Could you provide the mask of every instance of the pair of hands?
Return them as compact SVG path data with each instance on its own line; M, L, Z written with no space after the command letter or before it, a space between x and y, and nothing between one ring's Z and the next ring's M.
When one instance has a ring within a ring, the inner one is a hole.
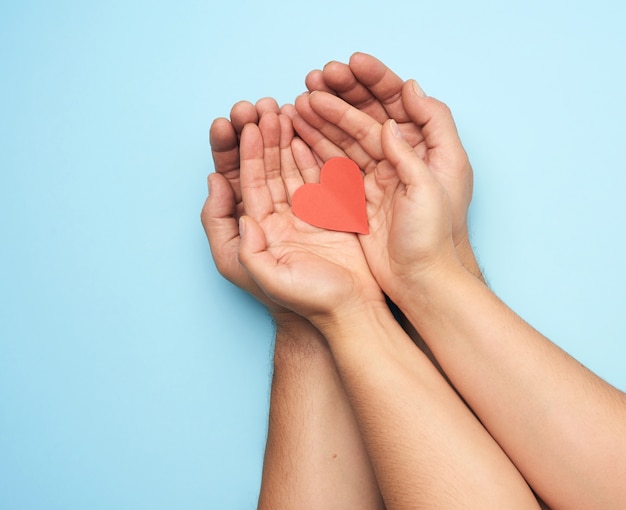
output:
M211 127L211 142L216 173L209 175L210 195L201 214L217 267L224 276L265 303L276 318L288 308L308 318L340 314L356 303L384 300L381 288L395 300L434 265L456 261L456 250L468 246L467 213L472 191L472 171L448 109L441 103L425 96L415 81L404 82L378 60L366 54L354 54L348 65L332 62L306 76L307 88L321 92L307 93L280 109L274 100L263 99L254 106L244 101L233 106L231 120L217 119ZM327 231L307 225L292 214L289 202L295 190L305 182L319 182L320 163L334 156L351 157L364 171L370 234L366 236ZM294 138L293 125L302 139ZM241 218L241 237L237 226Z

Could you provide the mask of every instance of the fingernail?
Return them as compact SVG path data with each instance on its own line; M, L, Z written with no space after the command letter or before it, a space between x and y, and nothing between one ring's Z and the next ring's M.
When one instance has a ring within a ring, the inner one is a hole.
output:
M243 216L239 218L239 231L240 237L244 237L246 228L245 224L245 220Z
M426 95L422 88L420 86L417 81L413 80L412 79L413 88L416 94L421 97L426 97Z
M396 138L401 139L403 138L398 126L395 120L391 119L390 122L390 127L393 134Z

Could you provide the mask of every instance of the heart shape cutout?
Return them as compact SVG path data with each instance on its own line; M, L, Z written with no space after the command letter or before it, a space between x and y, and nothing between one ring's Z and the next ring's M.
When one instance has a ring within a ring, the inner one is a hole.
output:
M292 199L292 210L297 217L314 226L330 230L365 234L369 233L363 178L358 165L350 159L341 157L336 157L326 161L321 170L319 184L307 183L296 190Z

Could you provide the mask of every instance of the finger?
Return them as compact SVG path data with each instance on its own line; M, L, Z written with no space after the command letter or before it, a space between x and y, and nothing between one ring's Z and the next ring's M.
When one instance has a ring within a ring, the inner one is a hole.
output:
M277 276L280 271L280 267L277 260L267 249L267 242L265 234L263 230L257 222L252 218L244 215L239 222L239 230L241 238L238 256L239 261L264 292L269 295L273 286L279 285Z
M326 121L326 124L335 125L350 137L343 140L332 140L330 131L324 131L325 135L338 145L367 172L367 168L371 169L376 162L384 158L380 141L381 124L367 114L355 108L339 98L324 92L313 92L307 100L313 112ZM356 159L353 155L357 151L348 150L352 147L346 147L340 144L353 144L361 148L367 154L367 158ZM323 124L318 123L321 127L319 131L323 131ZM365 163L365 159L370 160Z
M292 120L297 114L297 112L294 105L289 103L285 103L287 104L282 105L280 109L280 113L288 117Z
M364 145L362 140L355 138L354 134L360 135L364 124L351 126L355 129L350 132L341 126L341 122L345 120L343 116L352 114L351 109L363 115L362 122L367 122L367 126L380 125L375 120L351 106L340 98L325 92L314 92L310 94L301 95L297 98L295 106L299 116L317 132L309 133L307 129L300 132L300 123L294 120L294 126L300 135L322 159L326 160L339 153L338 148L346 156L355 161L360 168L367 171L376 165L371 151L372 145L368 146ZM318 94L322 96L320 111L314 106L313 99L318 97ZM328 98L329 102L325 102L323 98ZM346 124L350 126L350 119ZM380 146L380 140L376 143Z
M270 97L266 97L257 101L256 106L257 113L260 119L265 113L270 112L278 114L280 110L279 106L275 99Z
M296 189L304 184L304 179L295 161L291 145L294 139L293 126L290 118L284 114L279 115L280 129L280 145L281 175L283 180L287 195L288 202L291 203L291 198Z
M356 79L366 87L371 93L382 105L387 113L388 117L397 121L398 123L407 122L409 119L402 103L401 94L403 84L403 80L377 58L365 53L357 52L350 57L349 66Z
M238 265L237 257L239 237L238 224L234 193L227 179L221 174L215 173L208 176L210 192L201 212L201 221L208 239L214 261L219 272L227 278L231 277L236 271L233 265Z
M239 147L237 134L233 126L229 120L225 118L216 118L212 124L209 133L209 137L215 171L223 175L228 179L233 181L239 179Z
M237 133L240 134L246 124L253 123L258 123L259 118L256 106L247 101L240 101L232 107L230 114L231 121L234 128Z
M246 123L252 122L256 123L258 119L254 106L246 101L240 101L233 106L230 113L231 119L221 118L216 119L212 124L209 135L215 171L225 176L228 180L234 192L237 204L241 201L241 197L239 168L240 164L239 147L239 137L241 130Z
M323 161L335 157L346 157L345 152L339 147L326 138L319 130L307 122L297 111L295 105L283 105L281 111L291 118L294 130L312 149ZM301 108L307 106L302 103L303 100L298 98L295 102L301 101Z
M307 149L311 148L319 142L324 146L319 147L323 157L320 157L316 151L311 151L318 167L317 171L318 173L317 180L309 180L305 179L305 182L319 182L319 169L325 161L333 157L346 157L345 153L322 135L299 116L294 105L286 104L281 107L281 112L290 118L294 132L294 140L297 139L301 142L306 136L306 143L303 142ZM296 133L302 137L301 139L296 138Z
M242 131L240 143L241 175L241 189L245 213L259 221L273 212L273 200L266 181L263 140L259 127L255 124L247 124Z
M376 120L381 124L385 122L389 117L382 103L373 95L371 91L356 78L349 65L336 61L332 61L325 65L322 74L323 79L326 85L334 91L334 93L356 108L366 113Z
M294 129L300 138L311 147L315 154L319 156L320 160L324 161L334 157L347 157L346 153L339 147L326 138L321 132L306 122L301 116L298 115L292 119Z
M335 125L331 124L313 110L310 103L310 94L305 93L297 97L295 103L295 107L298 114L307 124L317 130L321 136L332 142L336 146L344 150L345 147L355 142L350 136ZM324 92L322 94L332 97L336 97L334 95Z
M262 116L259 122L259 129L263 138L264 154L265 177L267 186L269 190L274 208L279 204L287 204L287 199L286 192L281 173L281 151L280 147L281 127L278 114L272 110L268 110Z
M294 105L286 104L281 107L281 112L291 119L294 132L294 139L298 134L311 148L319 143L326 144L326 147L321 146L320 150L323 154L324 158L319 157L316 150L313 151L314 156L321 167L323 161L334 157L346 157L345 153L338 147L333 144L314 128L301 118L297 112Z
M300 139L294 138L291 145L294 159L304 183L320 183L320 164L308 145Z
M305 84L308 90L311 91L319 90L334 94L335 92L327 83L323 75L323 71L319 70L313 70L306 76L305 80Z
M389 120L384 124L382 132L382 144L385 155L390 164L395 168L401 182L408 187L419 186L432 181L432 177L425 163L417 154L410 144L404 140L395 120Z
M450 110L445 104L431 97L426 97L415 80L408 80L402 91L402 99L409 116L414 123L421 127L421 131L428 150L436 149L446 156L447 162L452 158L467 158L462 145L455 123Z

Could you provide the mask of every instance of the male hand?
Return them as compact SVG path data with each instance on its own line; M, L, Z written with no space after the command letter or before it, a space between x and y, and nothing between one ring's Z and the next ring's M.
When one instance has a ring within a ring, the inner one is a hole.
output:
M259 288L239 262L238 256L240 240L238 222L244 210L240 182L240 160L239 139L244 126L250 123L257 124L264 113L278 113L279 107L273 99L267 98L261 100L255 105L245 101L235 104L231 110L230 119L218 118L212 124L210 131L210 141L215 168L215 172L207 176L210 192L202 210L201 218L217 269L223 276L234 284L250 293L266 305L274 317L287 312L284 308L272 302ZM264 150L264 156L267 160L268 167L275 167L280 151L279 136L269 136L265 138L268 146ZM267 121L262 127L263 130L275 130L275 125L269 126Z

